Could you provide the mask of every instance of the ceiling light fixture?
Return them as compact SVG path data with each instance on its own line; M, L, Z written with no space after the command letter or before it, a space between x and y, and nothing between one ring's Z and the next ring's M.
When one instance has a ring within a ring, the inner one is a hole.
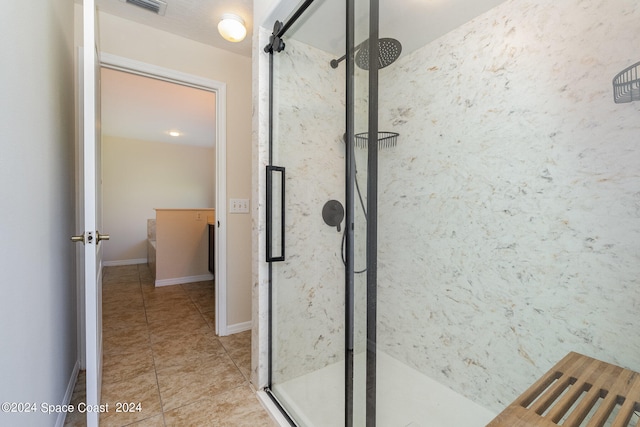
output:
M223 14L220 21L218 25L218 30L221 36L226 40L233 42L238 42L242 41L245 37L247 33L244 21L242 18L234 14Z
M181 135L182 134L178 131L169 131L168 134L173 137L177 137Z

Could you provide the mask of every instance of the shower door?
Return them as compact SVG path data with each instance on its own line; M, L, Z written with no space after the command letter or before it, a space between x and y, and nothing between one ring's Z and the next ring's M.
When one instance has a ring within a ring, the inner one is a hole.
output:
M369 132L368 100L369 72L354 67L355 46L369 39L369 0L306 0L282 23L276 22L270 44L264 49L269 52L271 87L270 160L267 170L267 259L270 263L270 392L298 426L363 426L375 418L375 411L369 408L376 401L366 396L375 393L375 341L368 330L375 322L367 322L367 313L376 292L371 293L371 266L367 261L369 224L367 215L368 151L355 143L355 135Z
M282 36L285 46L272 45L274 52L270 55L272 88L270 165L267 169L268 256L271 261L271 328L270 391L299 426L344 425L345 397L345 260L347 256L347 229L344 215L345 201L345 69L333 69L329 64L334 55L326 51L328 45L344 49L344 23L342 34L319 33L314 25L321 22L320 18L334 6L344 9L342 0L328 0L314 4Z

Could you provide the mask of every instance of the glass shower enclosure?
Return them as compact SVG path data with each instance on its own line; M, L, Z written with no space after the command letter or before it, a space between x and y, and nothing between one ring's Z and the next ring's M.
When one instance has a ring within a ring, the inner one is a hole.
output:
M270 64L270 149L267 177L267 257L270 273L270 326L269 391L295 426L483 426L568 352L574 351L638 371L640 367L640 344L636 320L640 305L640 158L638 105L615 103L611 95L611 78L640 58L626 47L640 40L640 5L624 0L602 2L501 0L429 2L402 0L306 0L275 24L267 52Z
M366 220L365 189L356 197L359 185L367 186L366 163L356 170L355 148L355 91L366 87L366 83L358 81L353 71L353 55L346 55L346 44L354 45L353 21L355 3L339 0L303 1L288 19L276 22L270 44L265 49L270 55L270 165L267 169L267 256L270 261L271 307L270 391L298 425L354 425L352 419L365 420L366 365L363 350L366 346ZM320 31L328 20L333 21L338 32ZM366 130L366 119L360 113L358 127Z

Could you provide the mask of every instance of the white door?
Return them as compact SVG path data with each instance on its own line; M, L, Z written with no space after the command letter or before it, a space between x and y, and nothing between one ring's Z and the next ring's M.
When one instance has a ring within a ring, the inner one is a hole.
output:
M100 233L101 219L100 196L100 107L99 62L97 44L97 33L95 0L85 0L83 7L82 98L82 140L80 144L83 160L79 179L81 187L79 196L84 200L81 207L84 211L82 215L84 222L81 235L73 239L84 242L84 310L86 383L87 427L98 426L99 421L102 357L102 309L101 240L108 240L109 236Z

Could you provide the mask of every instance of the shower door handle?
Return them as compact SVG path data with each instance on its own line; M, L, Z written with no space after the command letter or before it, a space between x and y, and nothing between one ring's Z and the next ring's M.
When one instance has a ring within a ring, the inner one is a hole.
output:
M266 262L279 262L285 260L285 168L276 166L267 166L266 187Z

